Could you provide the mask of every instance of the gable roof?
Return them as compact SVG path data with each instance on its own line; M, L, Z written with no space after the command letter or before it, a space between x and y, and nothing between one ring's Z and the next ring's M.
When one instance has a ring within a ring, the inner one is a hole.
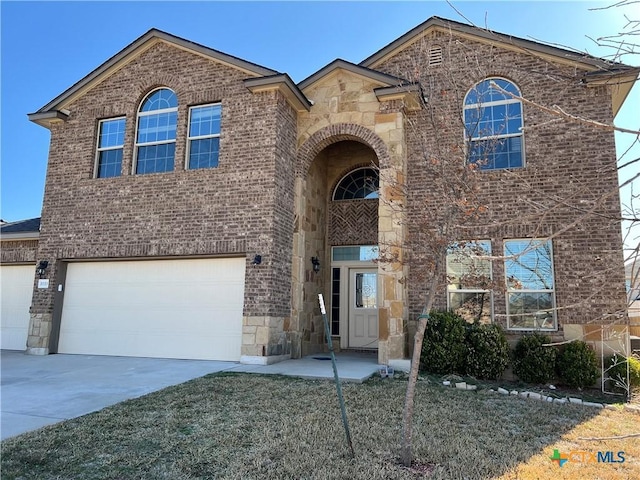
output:
M576 67L586 71L581 81L588 85L616 84L618 88L614 91L612 100L614 116L622 105L640 72L640 68L634 67L546 44L492 31L471 25L449 20L434 16L409 31L362 61L359 65L369 68L375 68L387 59L408 47L427 34L434 32L441 32L469 38L473 40L487 43L507 49L534 55L552 61Z
M28 219L11 222L0 225L0 234L2 239L36 239L39 235L41 217Z
M359 65L354 64L345 60L338 58L300 82L298 84L298 89L303 90L320 80L330 75L338 70L344 70L367 79L373 82L378 83L382 86L397 86L406 85L410 83L406 80Z
M148 31L125 48L109 59L37 111L28 115L29 120L44 126L52 120L65 120L69 113L64 110L65 106L107 77L119 70L148 49L161 41L243 71L250 77L255 77L275 75L279 72L219 51L162 31L154 28Z

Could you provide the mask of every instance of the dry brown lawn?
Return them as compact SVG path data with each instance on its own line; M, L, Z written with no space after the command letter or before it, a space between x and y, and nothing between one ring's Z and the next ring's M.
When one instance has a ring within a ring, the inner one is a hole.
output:
M416 469L406 469L397 464L401 412L406 379L372 380L363 384L344 384L343 388L357 457L349 458L333 383L272 376L218 374L208 376L2 442L2 479L289 479L495 479L631 479L640 478L640 438L585 440L580 438L619 436L640 433L640 414L619 410L605 410L573 405L557 405L500 395L483 390L459 391L422 380L418 387L414 437ZM573 460L560 467L549 459L555 448L565 455L574 452L624 452L624 463L579 463Z

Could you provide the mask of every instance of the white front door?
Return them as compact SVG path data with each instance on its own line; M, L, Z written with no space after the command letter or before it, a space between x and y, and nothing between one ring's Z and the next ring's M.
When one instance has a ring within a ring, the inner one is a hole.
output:
M377 284L377 268L354 268L349 270L349 348L371 348L373 349L378 347L378 307Z

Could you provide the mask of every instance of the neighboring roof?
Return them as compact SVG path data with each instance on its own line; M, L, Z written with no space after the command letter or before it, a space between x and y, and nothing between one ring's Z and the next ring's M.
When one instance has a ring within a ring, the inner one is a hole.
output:
M366 78L383 86L401 86L406 85L410 82L401 78L390 75L365 67L361 65L357 65L342 59L336 59L297 84L300 90L304 90L314 83L336 71L341 69Z
M2 239L33 239L38 238L39 234L41 217L29 219L6 223L0 225L0 234Z
M279 72L196 43L154 28L150 30L126 47L37 111L28 115L29 119L44 126L51 120L64 120L69 113L63 110L72 101L102 80L120 69L149 48L159 42L165 42L175 46L192 52L244 71L249 76L257 77L275 75Z
M640 72L640 68L609 61L581 53L534 41L512 36L434 16L419 25L362 61L359 65L370 68L375 68L388 58L409 46L426 34L437 31L469 37L474 40L498 45L505 48L537 55L550 60L579 67L586 71L582 81L586 84L614 84L618 86L612 98L614 116L616 114L626 98Z

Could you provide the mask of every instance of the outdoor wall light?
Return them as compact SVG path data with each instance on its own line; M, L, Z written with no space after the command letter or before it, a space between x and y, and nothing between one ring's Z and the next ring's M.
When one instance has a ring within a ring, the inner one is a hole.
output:
M257 254L254 257L253 261L250 263L253 265L257 265L261 264L262 260L262 259L261 255Z
M313 270L316 274L317 273L320 271L320 263L318 257L312 257L311 260L313 266Z
M44 260L40 261L36 269L36 274L41 278L44 276L48 267L48 261Z

